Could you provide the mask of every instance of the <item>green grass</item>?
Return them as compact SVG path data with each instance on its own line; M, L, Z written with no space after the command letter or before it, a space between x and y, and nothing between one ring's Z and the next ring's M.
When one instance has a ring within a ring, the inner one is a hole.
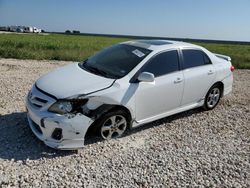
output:
M125 41L128 39L103 37L85 36L62 35L58 34L42 35L30 34L0 34L0 57L5 58L29 59L48 60L58 60L75 61L79 61L84 59L88 57L94 53L106 47L119 42Z
M83 60L92 55L103 48L119 42L125 41L130 39L122 38L103 37L95 36L81 36L71 35L53 34L47 35L25 34L0 34L0 57L3 58L31 59L46 60L55 60L78 61ZM235 67L238 68L250 69L250 45L241 45L223 44L201 43L195 43L210 50L211 52L223 54L230 56L232 58L232 62Z
M250 45L229 44L221 44L203 43L195 43L202 46L206 48L212 52L215 53L219 54L223 54L231 57L232 59L232 64L238 69L250 69Z

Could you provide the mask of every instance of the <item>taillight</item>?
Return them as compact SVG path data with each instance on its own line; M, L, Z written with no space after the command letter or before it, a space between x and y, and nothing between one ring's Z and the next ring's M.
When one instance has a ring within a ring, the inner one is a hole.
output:
M233 66L230 67L231 72L233 72L235 69L235 67Z

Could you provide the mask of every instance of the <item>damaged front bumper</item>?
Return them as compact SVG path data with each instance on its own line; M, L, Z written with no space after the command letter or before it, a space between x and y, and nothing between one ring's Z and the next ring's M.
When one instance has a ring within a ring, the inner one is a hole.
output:
M37 109L30 104L27 97L26 102L27 114L29 125L32 131L36 136L38 138L42 141L48 146L57 149L69 150L74 149L82 148L84 145L84 138L87 131L89 127L94 121L90 118L81 114L71 115L61 115Z

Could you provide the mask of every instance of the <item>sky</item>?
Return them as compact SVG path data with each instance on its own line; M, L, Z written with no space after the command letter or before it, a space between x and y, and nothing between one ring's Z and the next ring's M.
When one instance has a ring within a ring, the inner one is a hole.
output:
M228 40L241 41L250 41L250 0L156 0L0 0L0 26L13 25L35 26L48 31L54 31L63 32L68 29L71 30L78 30L84 33L112 34L127 35L184 38L201 39Z

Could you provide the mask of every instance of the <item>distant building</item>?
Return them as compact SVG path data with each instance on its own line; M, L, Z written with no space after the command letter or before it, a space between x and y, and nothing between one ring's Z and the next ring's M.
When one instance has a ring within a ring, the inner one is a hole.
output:
M9 31L14 32L16 32L18 27L19 26L10 26L9 29Z
M24 32L29 33L33 33L33 27L24 27Z
M35 27L33 27L33 32L36 33L41 33L41 29L39 29Z
M29 26L1 26L0 29L0 31L4 31L17 32L33 33L41 33L42 31L43 30L35 27Z
M8 31L8 27L4 26L0 26L0 31Z
M16 32L20 32L23 33L24 31L24 27L19 26L16 31Z

